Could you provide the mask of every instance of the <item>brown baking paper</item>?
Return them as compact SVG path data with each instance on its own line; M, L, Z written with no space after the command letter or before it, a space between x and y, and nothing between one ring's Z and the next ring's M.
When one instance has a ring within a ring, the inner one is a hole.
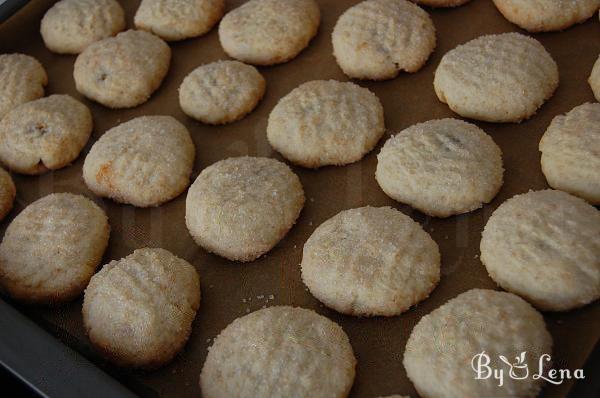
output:
M19 307L46 328L140 394L146 396L199 397L198 377L212 339L234 319L267 305L294 305L313 309L340 324L349 336L358 361L357 374L351 397L370 397L395 393L416 396L416 391L406 376L401 360L409 333L421 317L460 293L472 288L497 288L478 259L480 235L485 222L499 204L518 193L547 187L539 162L538 142L552 118L594 98L586 81L600 50L600 23L595 15L591 20L562 32L533 35L548 49L560 67L560 86L554 95L531 120L518 124L476 123L492 136L503 151L506 171L504 186L491 204L471 213L446 219L432 219L387 197L374 180L376 157L384 140L360 162L344 167L325 167L316 171L293 167L304 185L307 201L296 226L271 252L256 261L246 264L234 263L207 253L193 242L185 227L185 194L159 208L139 209L96 198L109 215L112 232L103 263L128 255L137 247L160 246L191 262L201 274L202 302L189 342L172 363L153 373L117 370L94 354L84 333L80 300L56 309ZM140 115L169 114L183 122L191 133L197 149L193 179L203 168L221 159L242 155L281 157L268 146L265 131L269 113L279 99L303 82L318 79L347 80L334 61L330 36L338 16L356 1L320 0L322 20L318 35L296 59L282 65L259 68L267 80L267 94L257 109L243 120L226 126L210 127L186 117L179 108L177 89L186 75L199 65L227 57L220 46L216 28L204 37L169 44L173 51L171 68L162 85L146 104L133 109L111 110L86 99L75 90L72 74L75 57L53 54L44 47L39 32L40 20L53 1L35 0L0 27L0 52L24 52L40 60L50 76L46 94L67 93L87 104L93 112L95 126L93 136L83 153L72 166L38 177L14 175L18 191L15 210L1 225L2 233L12 218L29 203L51 192L68 191L92 196L83 183L81 172L83 160L90 146L109 128ZM306 289L301 281L299 268L303 244L316 226L342 210L365 205L395 207L420 222L440 246L442 257L442 279L429 298L401 316L389 318L361 318L345 316L323 307ZM429 10L437 30L437 47L426 65L416 74L401 73L397 79L381 82L359 82L377 94L383 103L388 136L415 123L437 118L457 116L436 98L432 84L434 71L442 56L457 45L484 34L519 30L497 12L490 0L474 0L466 5L453 9ZM580 368L600 336L600 302L582 309L558 314L544 314L555 344L553 358L558 368ZM547 386L544 391L546 397L564 397L572 385L566 382L559 386ZM129 28L139 1L121 1L125 8ZM240 4L240 0L227 0L228 11Z

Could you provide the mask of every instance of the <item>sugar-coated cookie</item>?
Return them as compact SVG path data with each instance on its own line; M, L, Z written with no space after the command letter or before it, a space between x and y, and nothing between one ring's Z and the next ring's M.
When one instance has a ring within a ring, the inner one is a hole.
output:
M556 116L553 120L540 141L539 148L542 153L541 158L542 170L550 186L556 189L562 190L583 198L594 205L600 205L600 103L587 103L576 107L564 115Z
M200 376L200 384L203 396L207 398L226 398L230 397L247 398L261 397L332 398L342 398L348 395L354 380L356 360L348 338L340 326L328 319L310 310L285 306L277 306L260 310L235 320L218 335L210 349Z
M210 31L223 15L225 6L225 0L142 0L134 18L134 23L137 28L149 31L168 41L182 40L188 38L200 36Z
M160 38L150 33L144 31L128 30L117 35L91 44L76 58L74 69L74 77L77 90L85 96L110 108L128 108L137 106L147 101L154 91L159 87L169 68L171 53L169 46Z
M65 167L77 158L90 137L93 128L92 115L87 106L68 95L56 94L23 104L9 112L0 122L0 161L13 171L20 173L34 175Z
M42 19L40 31L46 47L53 52L65 54L77 54L82 52L89 44L115 35L126 28L124 11L117 0L60 0L47 11Z
M519 122L532 116L543 103L551 97L558 85L559 77L557 64L541 44L533 38L514 32L479 37L455 48L444 55L435 73L434 86L438 98L449 106L455 112L464 117L491 122Z
M338 64L347 76L353 78L378 80L391 79L398 75L400 71L415 72L420 69L429 57L436 44L435 28L428 14L418 6L406 0L366 0L350 8L340 16L333 30L332 39L334 54Z
M119 125L107 131L92 147L83 164L83 176L86 184L95 194L113 199L119 202L141 207L157 206L178 196L187 188L193 167L195 155L195 147L188 131L183 125L171 116L141 116Z
M378 156L376 175L377 182L387 195L400 202L405 203L431 216L446 217L471 211L479 208L493 199L503 184L503 174L502 153L491 137L475 125L456 119L447 119L433 120L411 126L387 140Z
M95 348L105 357L119 366L150 369L158 367L168 362L182 349L189 337L192 324L200 304L200 280L196 269L186 261L177 257L166 250L157 248L144 248L136 250L126 257L106 264L98 273L94 275L85 291L83 306L83 320L87 334Z
M585 201L562 191L550 190L541 190L514 196L497 208L487 222L483 232L480 246L481 252L481 260L493 280L503 288L521 296L540 309L550 311L564 311L580 307L600 298L600 212Z
M531 32L542 32L563 30L575 24L580 23L588 19L595 14L600 6L600 0L492 0L497 8L506 19L522 28Z
M286 164L274 159L251 157L237 157L220 161L204 169L189 189L186 201L186 224L191 235L198 244L211 252L235 261L252 261L270 250L282 239L297 220L305 201L303 189L299 179Z
M9 173L0 167L0 222L7 215L12 208L16 194L16 188L14 183Z
M267 138L272 147L291 162L305 167L316 168L328 165L345 165L359 160L366 154L372 150L385 131L383 107L377 96L369 90L353 83L330 80L328 81L313 81L302 84L281 99L272 111L268 119Z
M179 100L181 108L187 115L207 124L220 124L229 123L241 119L255 108L265 93L266 83L263 77L255 67L236 61L217 61L197 68L185 77L179 89Z
M67 193L58 193L46 196L27 206L10 224L0 245L0 286L3 291L15 299L26 302L45 304L55 304L73 299L82 293L96 269L108 244L110 227L105 212L93 202L84 196Z
M219 37L222 47L229 56L244 62L257 65L270 65L286 62L296 57L307 45L316 34L320 23L320 10L315 0L251 0L226 14L219 26Z
M11 54L0 54L0 120L11 110L24 103L44 96L44 86L46 86L48 79L46 72L42 65L34 58L24 54L15 53Z
M595 97L597 101L600 101L600 57L599 57L594 64L592 71L589 77L588 81L591 87Z
M473 289L459 295L422 318L413 329L406 345L403 361L407 374L421 397L449 398L454 397L537 397L543 383L542 379L532 377L533 369L537 372L542 354L551 355L552 338L546 328L542 315L521 298L510 293L479 289ZM482 365L481 375L485 374L484 364L493 370L503 370L505 375L501 387L496 377L476 379L479 360ZM517 361L515 368L510 368L500 357L513 364ZM526 365L530 371L529 377L522 377ZM516 372L514 378L509 376L509 370ZM487 355L489 362L482 356Z
M301 267L303 281L313 295L327 306L345 314L361 316L389 316L398 315L427 297L440 280L440 253L437 245L423 228L409 217L391 207L364 207L342 211L319 226L312 234L304 245Z

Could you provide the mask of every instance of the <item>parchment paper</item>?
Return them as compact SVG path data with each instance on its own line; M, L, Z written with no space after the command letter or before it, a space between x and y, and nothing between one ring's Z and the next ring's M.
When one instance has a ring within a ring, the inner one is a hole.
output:
M157 371L146 373L119 370L103 361L91 350L82 326L81 300L54 309L17 306L66 343L74 347L142 396L199 397L198 377L211 340L234 319L267 305L285 304L311 308L339 323L349 336L358 361L357 374L351 397L368 397L396 393L416 396L416 392L407 377L401 362L407 337L418 320L451 298L474 287L497 288L478 259L480 234L487 219L499 204L518 193L547 187L539 162L538 141L553 117L594 99L586 80L600 50L600 23L595 15L591 20L562 32L533 35L548 49L560 67L560 88L532 119L520 124L476 123L490 134L503 151L506 172L504 186L493 202L478 211L446 219L432 219L388 198L377 185L374 176L376 157L384 140L360 162L344 167L327 167L314 171L293 167L303 183L308 200L297 224L276 248L262 258L249 264L237 264L209 254L194 244L185 227L185 194L159 208L139 209L96 198L109 215L112 232L104 263L127 255L135 249L147 246L161 246L197 266L202 282L202 303L188 344L172 363ZM94 133L84 152L72 166L40 177L13 175L18 189L16 209L0 225L2 233L12 218L29 203L51 192L68 191L92 196L83 183L81 172L84 157L92 143L109 128L139 115L168 114L183 122L191 132L197 149L197 157L193 178L205 167L221 159L245 154L281 158L269 147L265 132L268 114L280 98L303 82L318 79L347 80L333 59L330 35L338 16L357 1L321 0L322 21L318 35L301 55L289 63L260 69L267 81L267 94L257 109L242 121L221 127L205 126L185 116L179 108L177 90L184 77L197 66L226 57L219 44L216 28L204 37L171 43L173 55L171 68L161 87L148 102L134 109L110 110L86 99L76 92L72 75L75 56L54 55L44 47L39 32L40 19L54 1L35 0L0 27L0 52L22 52L32 55L42 62L49 75L47 94L67 93L87 104L94 114ZM439 245L442 255L442 279L432 296L400 317L368 319L345 316L323 307L305 288L301 281L299 268L303 243L318 225L341 210L366 205L396 207L422 224ZM436 98L432 84L434 71L442 56L457 45L484 34L519 30L501 16L489 0L474 0L464 6L453 9L429 10L437 30L438 45L425 67L415 74L403 73L393 81L359 83L378 94L384 106L387 136L415 123L437 118L457 116ZM561 314L545 314L545 320L555 342L553 358L558 368L580 368L600 336L600 302L581 309ZM564 397L571 386L566 382L559 386L549 386L543 391L546 397ZM130 28L139 0L122 1ZM227 0L228 11L240 4L242 0Z

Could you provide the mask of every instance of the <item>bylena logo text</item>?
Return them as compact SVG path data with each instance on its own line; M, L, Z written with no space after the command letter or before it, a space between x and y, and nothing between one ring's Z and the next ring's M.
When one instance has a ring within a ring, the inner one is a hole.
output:
M541 379L553 384L558 385L569 379L584 379L585 377L582 369L577 369L574 371L567 369L551 369L547 370L551 362L551 357L548 353L540 356L537 369L530 369L526 360L526 351L515 357L515 362L509 361L504 355L498 355L499 360L508 366L506 370L504 367L498 369L491 367L491 357L484 351L481 352L473 356L471 363L472 368L475 373L475 380L486 380L492 378L497 380L499 387L503 386L507 376L514 380L523 380L530 377L534 380ZM508 374L504 373L508 369Z

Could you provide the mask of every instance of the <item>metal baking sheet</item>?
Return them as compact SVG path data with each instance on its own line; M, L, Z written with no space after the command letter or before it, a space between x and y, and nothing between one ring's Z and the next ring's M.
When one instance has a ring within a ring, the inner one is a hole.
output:
M94 354L84 333L81 314L81 300L56 308L24 307L12 302L15 308L138 394L149 397L199 397L198 377L212 339L235 318L265 306L284 304L311 308L339 323L349 336L358 361L357 374L351 397L370 397L395 393L416 396L416 391L407 378L401 362L406 341L412 328L420 318L456 295L474 287L496 288L478 259L480 234L487 219L498 205L515 194L548 187L539 166L538 141L553 117L594 98L586 80L600 50L600 23L594 18L563 32L532 35L547 48L560 67L560 88L532 119L520 124L476 123L492 136L503 151L506 171L504 186L491 204L471 213L446 219L433 219L388 198L377 185L374 178L376 156L384 140L360 162L344 167L326 167L318 170L294 169L302 181L308 200L297 224L276 248L265 256L249 264L234 263L209 254L194 244L184 225L185 194L159 208L139 209L96 198L109 215L112 233L103 263L125 256L137 248L148 246L163 247L194 264L201 275L202 303L188 344L172 363L154 372L123 371L115 368ZM259 68L267 80L267 95L254 112L241 121L222 127L205 126L185 116L178 106L177 89L185 75L201 64L227 58L219 44L216 29L203 37L170 44L173 51L171 68L162 85L148 102L134 109L110 110L86 99L76 92L72 75L75 57L53 54L44 47L39 32L40 19L54 1L35 0L0 26L0 52L24 52L40 60L49 74L48 94L67 93L87 104L94 114L94 133L83 154L70 167L38 177L13 175L18 191L15 209L0 225L1 234L15 215L31 202L51 192L68 191L92 196L83 183L81 172L84 157L92 143L109 128L139 115L168 114L183 122L192 134L197 150L194 178L204 167L227 157L245 155L280 157L269 146L265 133L268 114L279 99L304 81L319 79L347 80L333 59L330 35L338 16L357 0L320 0L322 20L318 35L298 58L286 64ZM318 225L341 210L365 205L396 207L422 224L439 245L442 255L442 280L429 298L401 316L389 318L360 318L345 316L323 307L305 288L301 281L299 267L303 243ZM460 8L429 10L437 30L437 48L423 69L413 74L404 73L392 81L359 83L378 94L384 106L387 130L386 137L415 123L437 118L457 116L436 99L432 84L434 71L443 54L459 44L484 34L520 30L499 15L490 0L474 0ZM559 368L581 368L600 337L600 302L566 313L544 314L555 344L553 358ZM547 386L542 394L547 397L564 397L572 387L572 381L556 386ZM130 28L139 0L122 1ZM242 4L241 0L227 0L227 10Z

